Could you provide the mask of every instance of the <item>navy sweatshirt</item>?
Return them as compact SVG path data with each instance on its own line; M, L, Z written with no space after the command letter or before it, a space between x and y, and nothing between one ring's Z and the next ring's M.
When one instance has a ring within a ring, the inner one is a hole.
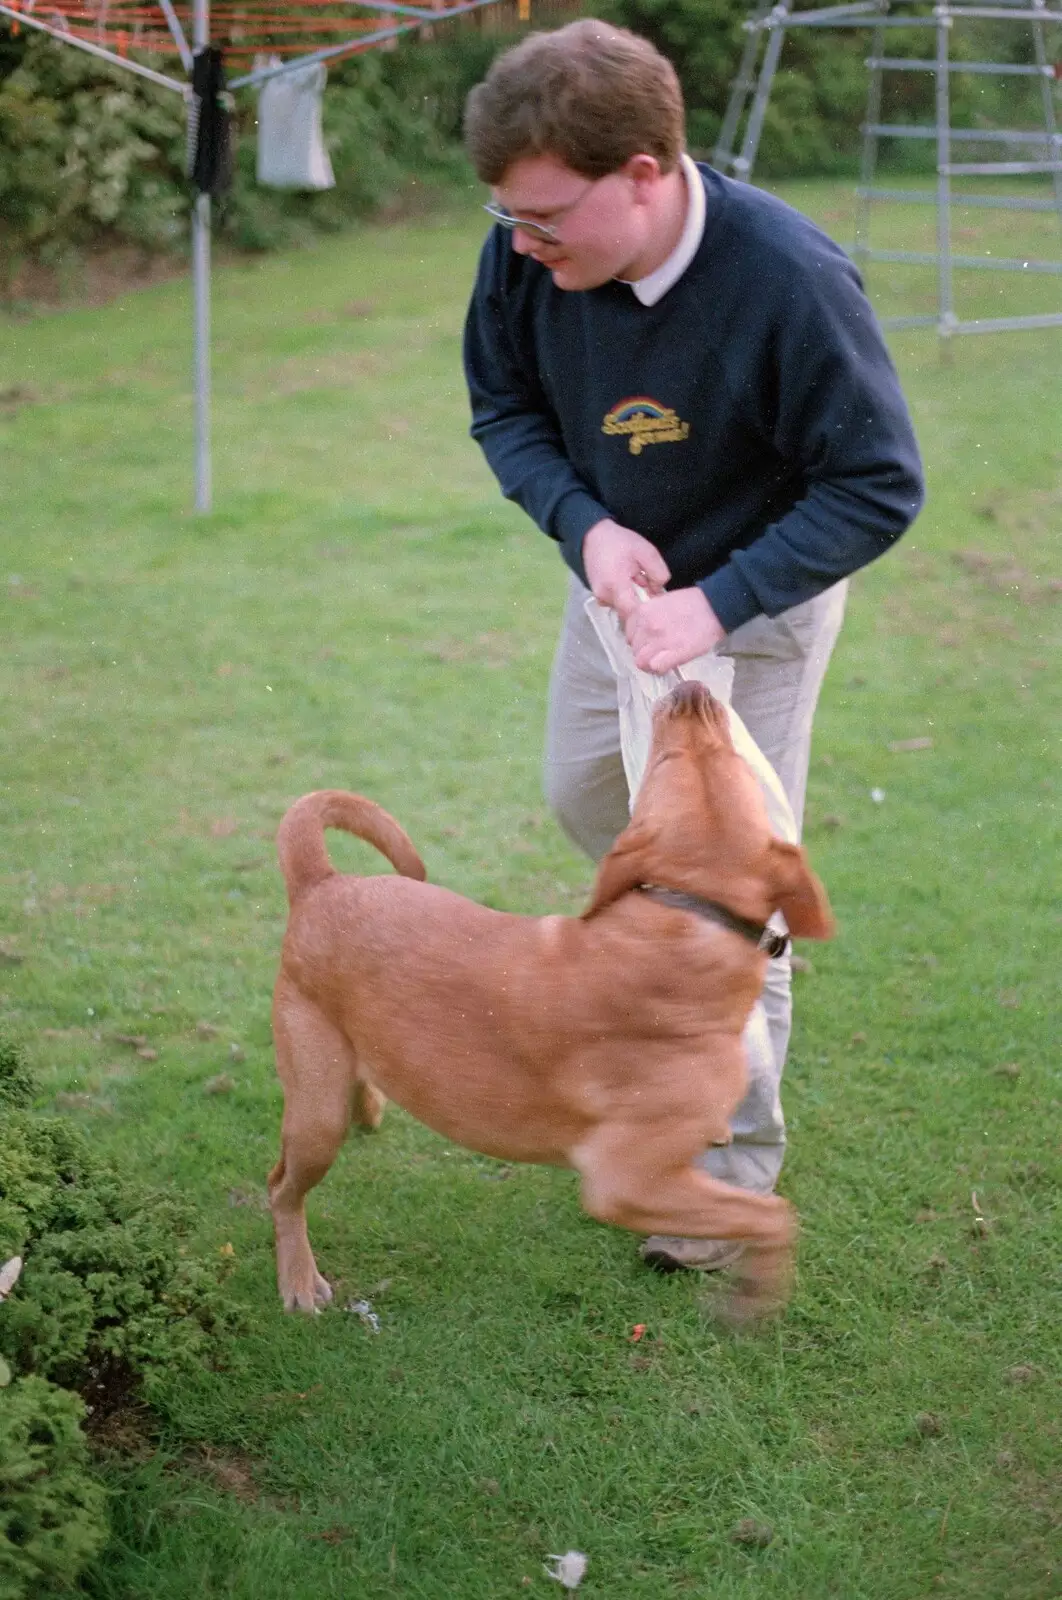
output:
M628 286L615 281L589 291L559 291L545 268L514 251L508 231L495 226L485 242L465 330L464 357L476 437L503 490L558 542L566 562L584 583L581 546L589 527L608 516L654 542L670 566L672 589L699 584L727 632L762 612L772 617L814 596L880 555L904 532L921 507L923 488L918 450L898 381L855 267L841 249L802 215L769 194L701 166L707 216L701 245L684 273L655 306L642 306Z

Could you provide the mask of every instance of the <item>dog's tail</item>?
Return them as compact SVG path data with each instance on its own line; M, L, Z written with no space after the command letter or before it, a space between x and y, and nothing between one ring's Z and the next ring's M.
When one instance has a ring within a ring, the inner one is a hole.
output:
M420 856L403 829L385 810L366 798L341 790L321 790L304 795L291 806L282 820L277 835L278 855L291 906L308 889L325 880L334 873L324 842L324 830L329 827L339 828L369 842L388 859L400 875L422 881L426 878L426 870Z

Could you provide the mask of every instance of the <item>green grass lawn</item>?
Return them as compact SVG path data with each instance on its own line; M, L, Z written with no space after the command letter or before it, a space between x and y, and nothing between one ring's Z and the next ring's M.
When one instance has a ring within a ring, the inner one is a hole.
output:
M108 307L0 322L1 589L4 619L0 1004L40 1073L45 1093L133 1172L193 1197L205 1249L234 1251L233 1288L252 1318L227 1367L168 1394L158 1431L106 1454L114 1538L85 1587L101 1600L483 1599L555 1592L542 1561L571 1547L588 1553L587 1597L736 1600L1040 1600L1062 1594L1062 1514L1059 1364L1062 1077L1058 1056L1062 329L958 340L943 362L932 332L892 340L928 463L928 510L897 550L858 579L817 722L806 841L840 919L835 943L807 948L786 1095L792 1140L783 1186L803 1214L798 1290L786 1318L759 1338L730 1338L706 1316L701 1283L648 1275L630 1237L584 1218L571 1173L506 1167L451 1147L392 1107L378 1136L355 1137L310 1205L312 1236L341 1308L315 1319L284 1318L277 1303L263 1178L275 1156L280 1103L271 1057L269 1002L286 908L271 839L286 804L314 786L355 787L394 811L424 854L431 878L499 907L534 913L578 910L591 876L544 813L538 775L546 679L565 581L555 550L500 499L468 434L458 335L483 223L470 202L432 220L333 239L306 253L224 266L215 275L215 512L190 515L189 305L183 282L125 296ZM1059 308L1060 280L966 276L962 315ZM889 265L870 278L883 311L927 309L932 277ZM850 238L850 189L818 183L784 191L843 240ZM1010 220L980 212L980 247L1015 253ZM333 835L336 862L378 871L370 851ZM879 223L913 244L924 221L897 212ZM380 1315L379 1335L343 1306L361 1297ZM767 1544L734 1537L747 1518L772 1530Z

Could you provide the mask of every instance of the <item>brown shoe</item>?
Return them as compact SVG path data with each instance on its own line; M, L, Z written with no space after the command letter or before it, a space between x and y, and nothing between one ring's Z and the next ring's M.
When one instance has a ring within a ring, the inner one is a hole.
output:
M668 1273L684 1270L707 1272L721 1271L737 1264L744 1254L745 1245L738 1240L716 1240L667 1236L650 1236L641 1245L640 1254L643 1261L657 1272Z

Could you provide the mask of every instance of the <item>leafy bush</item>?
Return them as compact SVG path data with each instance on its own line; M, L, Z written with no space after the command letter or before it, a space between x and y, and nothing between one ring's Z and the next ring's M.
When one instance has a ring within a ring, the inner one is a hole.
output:
M0 1108L29 1106L35 1091L35 1081L22 1052L10 1041L0 1037Z
M189 224L189 188L185 173L185 112L181 97L40 34L20 42L0 34L0 208L4 218L0 262L10 279L22 258L50 261L103 236L151 250L185 248ZM450 180L466 171L459 141L463 100L504 40L461 28L430 46L412 39L392 52L369 52L333 67L324 101L324 129L337 179L336 188L313 196L259 188L255 181L255 92L239 91L234 119L235 183L217 212L217 231L241 248L267 249L290 243L309 232L333 230L396 201L412 185Z
M35 1087L20 1050L0 1040L0 1263L21 1255L24 1265L16 1285L0 1304L0 1600L19 1600L40 1594L43 1580L71 1582L106 1537L103 1492L91 1476L87 1446L80 1429L86 1405L105 1409L134 1393L150 1400L163 1382L213 1356L223 1336L239 1327L243 1318L227 1303L217 1266L189 1254L185 1243L192 1221L190 1210L167 1196L145 1193L114 1170L71 1123L30 1109Z
M184 1242L193 1218L188 1208L170 1197L140 1192L96 1156L79 1130L61 1119L17 1108L0 1111L0 1261L19 1254L25 1262L17 1293L5 1303L0 1320L0 1352L16 1372L37 1374L82 1391L139 1385L149 1397L160 1376L189 1368L207 1355L234 1320L213 1267L186 1253Z
M866 98L866 41L857 30L825 30L806 28L793 30L786 36L781 69L774 80L756 164L757 173L766 176L837 172L858 165L858 128ZM709 153L715 142L745 41L742 25L753 10L748 0L600 0L599 14L650 39L675 64L687 103L689 144L698 153Z
M801 28L787 31L778 70L772 86L755 167L757 176L836 175L858 171L869 75L865 65L872 39L871 28ZM742 25L752 11L751 0L597 0L596 12L651 39L675 64L687 100L690 147L708 153L714 145L746 40ZM1043 119L1036 79L968 77L956 73L949 86L954 126L1037 126ZM954 59L989 61L1001 58L1027 64L1033 60L1031 31L983 23L955 28L950 47ZM931 73L885 73L883 121L897 123L934 121L934 80ZM885 140L882 147L883 164L933 171L936 152L932 141ZM935 51L931 29L890 30L886 50L890 56L923 57Z
M106 1540L105 1491L91 1473L88 1449L81 1427L85 1408L78 1397L42 1379L28 1376L0 1390L0 1600L36 1600L43 1582L71 1585Z
M450 181L465 168L456 138L460 113L454 111L452 83L461 80L435 61L419 63L414 46L393 53L371 52L332 68L323 105L324 135L336 178L335 188L315 194L286 193L257 186L255 181L254 90L242 91L237 105L236 181L221 210L222 231L241 248L271 248L293 242L306 233L337 231L354 219L388 208L418 183ZM461 52L453 49L444 53L447 62L456 61Z
M183 235L185 206L179 177L185 141L183 100L44 36L36 35L27 40L17 66L0 79L0 211L5 216L4 247L9 272L18 255L36 255L46 260L109 229L117 237L157 249L174 243Z
M0 279L11 281L22 258L58 261L66 252L104 236L152 250L186 248L190 213L185 161L185 114L181 97L38 34L17 38L3 30L0 39ZM256 93L240 90L234 122L236 153L234 188L218 211L216 230L242 249L273 249L393 206L413 189L469 177L459 142L466 93L483 76L495 54L520 36L442 24L430 43L412 34L390 52L370 51L331 67L324 103L325 136L337 178L335 189L317 194L292 194L258 187L254 179ZM790 29L770 96L756 166L763 177L856 172L867 89L868 29ZM700 155L712 151L741 55L751 0L596 0L590 9L649 38L674 62L687 97L690 147ZM1035 125L1041 118L1034 79L969 80L957 75L951 87L955 124ZM932 121L931 74L887 74L885 120ZM886 141L882 155L891 164L932 169L932 141ZM967 28L952 41L954 55L989 60L1001 47L999 36ZM924 29L890 34L890 54L919 55L932 45ZM1027 65L1031 45L1011 30L1008 54Z

